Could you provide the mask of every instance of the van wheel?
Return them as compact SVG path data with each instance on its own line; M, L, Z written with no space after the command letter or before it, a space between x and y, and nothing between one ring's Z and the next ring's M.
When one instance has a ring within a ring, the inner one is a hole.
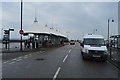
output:
M82 59L85 60L86 60L86 59L82 53Z
M82 56L83 54L83 52L81 51Z
M108 59L102 59L103 63L104 62Z

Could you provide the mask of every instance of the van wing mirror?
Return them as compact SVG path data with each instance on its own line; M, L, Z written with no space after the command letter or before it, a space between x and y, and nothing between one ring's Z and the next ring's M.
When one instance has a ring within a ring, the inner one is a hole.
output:
M81 46L84 47L83 43L81 43Z

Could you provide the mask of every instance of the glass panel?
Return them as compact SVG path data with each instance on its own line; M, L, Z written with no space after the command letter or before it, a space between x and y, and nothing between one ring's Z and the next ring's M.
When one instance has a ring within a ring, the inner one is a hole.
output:
M104 45L104 39L94 39L90 38L88 39L84 39L84 44L87 45Z

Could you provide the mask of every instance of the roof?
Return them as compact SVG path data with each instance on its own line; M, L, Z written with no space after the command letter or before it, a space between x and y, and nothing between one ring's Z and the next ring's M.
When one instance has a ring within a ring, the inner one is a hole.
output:
M48 35L52 34L57 36L66 37L68 37L64 35L60 33L60 32L53 29L48 28L47 26L43 26L38 23L38 21L34 21L34 22L30 27L28 30L24 31L24 35L32 34L39 35Z
M41 33L45 33L50 34L49 29L46 27L41 25L37 22L34 22L29 28L29 29L25 31L25 33L28 32Z
M98 38L103 39L105 38L101 35L92 34L88 34L83 37L84 38Z
M120 35L112 35L114 36L110 36L110 38L120 38Z

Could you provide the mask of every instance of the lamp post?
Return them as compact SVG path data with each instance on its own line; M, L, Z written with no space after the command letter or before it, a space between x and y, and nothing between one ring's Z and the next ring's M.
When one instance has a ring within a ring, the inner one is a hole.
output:
M22 11L23 5L22 0L21 1L21 31L22 29ZM22 52L22 35L20 35L21 40L20 43L20 49Z
M110 19L108 19L108 48L109 46L109 25ZM113 18L111 21L112 22L114 22Z
M109 46L109 25L110 19L108 19L108 48ZM110 48L110 60L111 58L111 46ZM113 18L111 21L112 22L114 22Z

